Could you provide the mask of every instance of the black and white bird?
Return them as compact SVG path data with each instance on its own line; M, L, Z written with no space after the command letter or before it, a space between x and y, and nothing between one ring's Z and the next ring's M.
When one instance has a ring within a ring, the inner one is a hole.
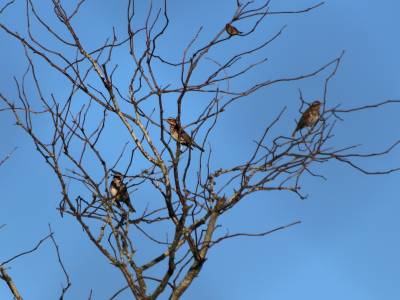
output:
M122 207L121 203L124 203L128 207L130 212L137 212L134 208L131 203L129 194L126 186L123 182L123 175L119 172L115 172L113 178L113 179L110 185L110 193L118 208L122 209Z

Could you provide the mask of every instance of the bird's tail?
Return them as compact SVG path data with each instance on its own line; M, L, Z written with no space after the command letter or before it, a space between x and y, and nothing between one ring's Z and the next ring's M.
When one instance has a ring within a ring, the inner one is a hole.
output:
M121 215L121 218L117 225L116 229L117 227L117 229L123 226L124 226L125 221L128 220L128 214L125 212L124 211Z
M136 211L134 207L130 204L129 205L129 211L133 213L137 212Z
M291 136L293 139L295 136L296 132L300 129L298 125L297 125Z
M202 152L206 151L201 147L195 143L191 144Z

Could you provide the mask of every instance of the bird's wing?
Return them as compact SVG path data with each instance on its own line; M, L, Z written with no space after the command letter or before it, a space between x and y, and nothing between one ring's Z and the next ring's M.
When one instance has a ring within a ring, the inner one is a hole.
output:
M307 117L303 114L298 122L298 123L296 127L296 131L302 129L304 126L305 128L306 122Z
M121 196L124 202L129 208L129 209L134 212L137 211L133 208L127 188L125 184L124 183L121 187Z
M120 193L121 197L122 198L124 202L129 201L130 201L130 197L126 186L125 184L122 184L120 189Z
M192 149L192 145L193 146L204 152L204 149L197 145L190 135L186 132L180 127L178 128L179 136L179 142L189 148Z
M190 147L191 146L193 142L191 137L181 128L180 129L179 133L180 141L180 142Z
M292 134L292 137L294 137L295 133L299 130L303 128L307 125L307 119L310 113L310 106L302 115L299 121L298 122L296 127Z
M302 115L298 123L298 129L300 129L306 126L307 126L308 120L312 111L312 107L311 106L307 108L307 109Z

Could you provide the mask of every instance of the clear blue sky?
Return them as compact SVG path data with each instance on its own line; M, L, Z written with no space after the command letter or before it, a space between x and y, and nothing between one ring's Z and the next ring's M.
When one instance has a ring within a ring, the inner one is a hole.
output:
M370 178L337 163L317 167L328 179L305 178L303 186L304 192L309 194L309 199L302 201L290 194L280 193L257 194L245 200L223 218L224 226L232 232L245 230L256 232L299 220L303 223L263 238L243 238L223 243L212 250L202 272L182 298L193 300L207 299L211 300L272 299L276 300L309 299L393 300L400 299L399 183L400 174ZM391 99L400 99L400 40L398 36L400 2L395 0L369 1L328 0L324 6L308 14L275 16L268 17L254 39L230 41L232 47L241 47L271 35L284 24L288 26L282 36L262 53L270 59L265 65L256 69L247 81L306 73L334 58L344 49L346 53L339 71L331 85L328 105L340 103L349 107ZM1 112L0 117L0 157L18 147L11 159L0 169L1 195L0 224L8 224L0 232L0 261L32 246L48 232L48 222L52 225L73 285L66 299L86 299L93 288L93 299L108 299L116 289L123 285L122 276L114 270L89 242L79 226L69 218L61 219L56 208L61 195L54 175L35 151L29 138L13 124L13 119ZM259 92L232 106L211 138L221 164L228 164L252 150L251 141L260 134L262 128L284 105L288 106L285 129L292 129L298 106L298 88L302 89L307 100L322 97L324 75L314 79L286 85L277 85ZM180 57L183 49L200 25L204 25L204 40L225 25L234 11L236 0L179 1L170 3L171 25L164 40L160 43L160 50L170 58ZM51 244L47 243L37 252L13 262L9 271L26 299L41 300L56 299L64 279ZM348 116L337 127L336 134L340 145L363 143L366 150L381 150L399 137L399 107L392 106L372 113L361 113ZM99 46L111 32L109 25L114 24L120 33L125 29L124 1L91 1L85 4L75 23L85 46ZM26 67L21 46L0 31L0 91L12 97L15 93L12 75L21 77ZM23 4L17 0L17 5L6 13L0 20L21 33L25 24ZM317 3L311 0L272 1L271 10L298 9ZM375 169L400 163L400 154L398 150L388 158L363 162L366 168ZM57 77L42 74L45 88L56 92L64 89ZM147 205L139 199L147 197L140 190L134 197L139 211ZM0 299L12 299L4 283L0 281ZM41 12L47 17L49 1L36 1ZM130 70L122 61L119 76L121 84ZM188 108L184 120L189 121L194 108ZM246 86L246 82L237 82L237 86ZM168 74L161 73L160 78L167 78ZM119 299L131 299L125 294ZM39 124L45 132L46 124Z

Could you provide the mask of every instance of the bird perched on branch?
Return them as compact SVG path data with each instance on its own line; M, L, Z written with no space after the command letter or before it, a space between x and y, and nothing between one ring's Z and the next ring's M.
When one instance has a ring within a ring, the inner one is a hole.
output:
M131 203L129 194L126 186L123 182L123 175L119 172L115 172L113 178L113 179L110 185L110 191L112 198L115 202L118 208L122 209L121 202L122 202L126 204L129 209L130 212L137 212L134 208Z
M225 27L226 32L231 36L239 35L243 32L241 32L239 30L229 23L227 23Z
M296 127L292 134L292 138L294 137L296 132L306 127L311 127L319 120L320 116L320 110L321 102L319 101L314 101L307 109L302 115L299 121L298 122Z
M173 139L177 141L179 143L191 149L192 149L192 146L199 149L200 151L204 152L204 149L197 145L191 137L186 133L178 122L175 118L169 118L164 120L168 123L169 123L170 127L170 133Z

